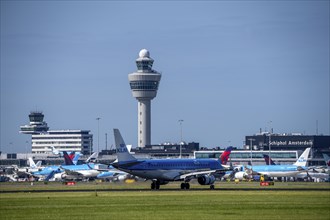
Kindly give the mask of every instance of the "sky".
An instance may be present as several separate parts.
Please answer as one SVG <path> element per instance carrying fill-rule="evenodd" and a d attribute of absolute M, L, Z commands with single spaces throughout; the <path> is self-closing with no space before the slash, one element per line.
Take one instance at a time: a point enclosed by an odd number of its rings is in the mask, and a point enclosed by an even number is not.
<path fill-rule="evenodd" d="M 24 152 L 31 147 L 31 135 L 19 134 L 19 127 L 29 123 L 28 114 L 32 111 L 42 111 L 51 130 L 73 129 L 90 130 L 94 137 L 94 148 L 99 137 L 100 150 L 104 149 L 107 135 L 108 150 L 114 142 L 113 128 L 119 128 L 127 144 L 137 145 L 137 101 L 132 96 L 128 81 L 128 74 L 137 70 L 135 62 L 141 49 L 146 48 L 154 60 L 153 69 L 163 73 L 157 96 L 151 103 L 151 132 L 152 145 L 166 142 L 179 143 L 181 134 L 185 142 L 199 142 L 201 147 L 225 147 L 229 145 L 240 148 L 244 145 L 245 136 L 272 129 L 274 133 L 329 134 L 329 25 L 329 1 L 127 1 L 5 1 L 1 0 L 1 96 L 1 147 L 0 151 L 9 153 Z M 179 120 L 183 120 L 181 128 Z"/>

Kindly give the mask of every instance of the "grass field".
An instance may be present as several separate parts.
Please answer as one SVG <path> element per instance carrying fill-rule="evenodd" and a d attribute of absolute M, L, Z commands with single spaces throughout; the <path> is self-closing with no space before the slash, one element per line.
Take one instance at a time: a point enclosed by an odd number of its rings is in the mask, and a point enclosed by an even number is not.
<path fill-rule="evenodd" d="M 189 190 L 184 191 L 178 190 L 165 190 L 151 191 L 145 189 L 149 188 L 149 182 L 145 183 L 125 184 L 80 184 L 81 188 L 93 187 L 96 191 L 86 192 L 77 192 L 17 193 L 0 193 L 0 219 L 39 219 L 112 219 L 186 219 L 300 219 L 330 219 L 330 196 L 329 183 L 304 183 L 298 184 L 298 188 L 312 187 L 314 189 L 323 189 L 319 191 L 295 191 L 295 185 L 283 183 L 275 184 L 279 187 L 287 187 L 289 190 L 273 191 L 255 190 L 257 191 L 231 190 L 222 191 L 218 190 Z M 96 190 L 109 186 L 116 188 L 124 187 L 138 189 L 135 191 L 119 191 L 101 192 Z M 253 183 L 234 184 L 230 183 L 220 183 L 228 188 L 232 187 L 249 188 L 261 187 Z M 20 184 L 21 188 L 45 188 L 50 187 L 54 189 L 65 188 L 70 188 L 69 186 L 55 185 L 37 185 L 31 186 Z M 0 189 L 4 192 L 4 188 L 17 188 L 17 184 L 1 184 Z M 163 187 L 163 189 L 173 187 L 177 188 L 178 182 Z M 197 184 L 191 187 L 198 188 Z"/>

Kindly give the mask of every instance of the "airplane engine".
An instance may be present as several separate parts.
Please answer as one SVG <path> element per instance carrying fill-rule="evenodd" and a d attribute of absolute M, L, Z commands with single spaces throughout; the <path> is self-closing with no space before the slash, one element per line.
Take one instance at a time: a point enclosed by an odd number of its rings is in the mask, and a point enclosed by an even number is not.
<path fill-rule="evenodd" d="M 62 180 L 66 179 L 68 175 L 65 173 L 61 173 L 60 177 L 61 177 Z"/>
<path fill-rule="evenodd" d="M 127 177 L 123 175 L 119 175 L 117 178 L 117 181 L 123 181 L 127 179 Z"/>
<path fill-rule="evenodd" d="M 235 173 L 235 179 L 243 180 L 244 179 L 248 176 L 247 175 L 246 173 L 241 171 L 242 172 L 239 172 Z"/>
<path fill-rule="evenodd" d="M 199 184 L 202 185 L 210 185 L 214 183 L 216 179 L 213 175 L 208 175 L 210 176 L 206 175 L 202 175 L 204 176 L 197 177 L 199 178 L 197 179 Z"/>

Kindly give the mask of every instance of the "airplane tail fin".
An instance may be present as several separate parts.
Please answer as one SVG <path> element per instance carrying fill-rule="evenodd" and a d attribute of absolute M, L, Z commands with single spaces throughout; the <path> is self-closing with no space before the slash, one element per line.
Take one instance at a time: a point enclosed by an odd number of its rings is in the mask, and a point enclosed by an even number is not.
<path fill-rule="evenodd" d="M 72 161 L 75 156 L 75 152 L 73 150 L 71 153 L 70 151 L 70 154 L 68 154 L 69 157 Z"/>
<path fill-rule="evenodd" d="M 63 151 L 63 153 L 64 161 L 65 165 L 74 165 L 74 164 L 69 156 L 66 151 Z"/>
<path fill-rule="evenodd" d="M 29 162 L 30 168 L 36 168 L 37 167 L 33 159 L 31 158 L 33 157 L 30 157 L 28 158 Z"/>
<path fill-rule="evenodd" d="M 220 155 L 221 164 L 224 165 L 226 165 L 228 161 L 230 154 L 233 148 L 234 147 L 230 146 L 226 148 L 224 152 Z"/>
<path fill-rule="evenodd" d="M 98 152 L 94 152 L 85 162 L 88 163 L 96 160 L 98 156 Z"/>
<path fill-rule="evenodd" d="M 273 160 L 268 156 L 270 155 L 264 154 L 263 155 L 264 159 L 266 163 L 266 165 L 276 165 Z"/>
<path fill-rule="evenodd" d="M 298 159 L 298 160 L 292 165 L 305 167 L 307 164 L 307 162 L 310 150 L 312 149 L 310 148 L 306 148 L 305 150 Z"/>
<path fill-rule="evenodd" d="M 323 153 L 323 156 L 326 163 L 326 165 L 329 169 L 330 165 L 330 157 L 326 154 Z"/>
<path fill-rule="evenodd" d="M 72 160 L 73 164 L 76 165 L 77 165 L 79 159 L 81 155 L 79 152 L 77 153 L 75 153 L 74 158 Z"/>
<path fill-rule="evenodd" d="M 58 155 L 59 153 L 59 151 L 53 146 L 49 147 L 52 149 L 53 150 L 51 150 L 53 154 Z"/>
<path fill-rule="evenodd" d="M 122 137 L 120 133 L 119 129 L 114 129 L 114 135 L 116 148 L 117 156 L 118 163 L 131 161 L 135 161 L 137 160 L 134 156 L 130 154 Z"/>
<path fill-rule="evenodd" d="M 42 161 L 38 161 L 36 164 L 37 169 L 39 167 L 41 167 L 42 163 Z"/>

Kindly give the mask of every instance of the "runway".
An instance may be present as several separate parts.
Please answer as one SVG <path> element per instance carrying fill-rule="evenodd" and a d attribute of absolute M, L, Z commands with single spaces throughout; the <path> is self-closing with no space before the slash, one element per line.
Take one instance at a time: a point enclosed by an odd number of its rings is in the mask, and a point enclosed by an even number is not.
<path fill-rule="evenodd" d="M 53 189 L 48 190 L 46 189 L 39 189 L 33 190 L 35 189 L 27 190 L 0 190 L 0 193 L 35 193 L 56 192 L 149 192 L 156 191 L 154 192 L 165 191 L 180 191 L 182 192 L 187 191 L 185 192 L 194 191 L 321 191 L 330 192 L 330 187 L 328 188 L 279 188 L 265 187 L 263 188 L 216 188 L 212 190 L 208 188 L 192 188 L 188 190 L 176 189 L 170 188 L 172 189 L 167 189 L 165 188 L 157 190 L 145 189 L 135 189 L 137 188 L 132 189 L 126 188 L 128 189 L 59 189 L 61 190 Z"/>

